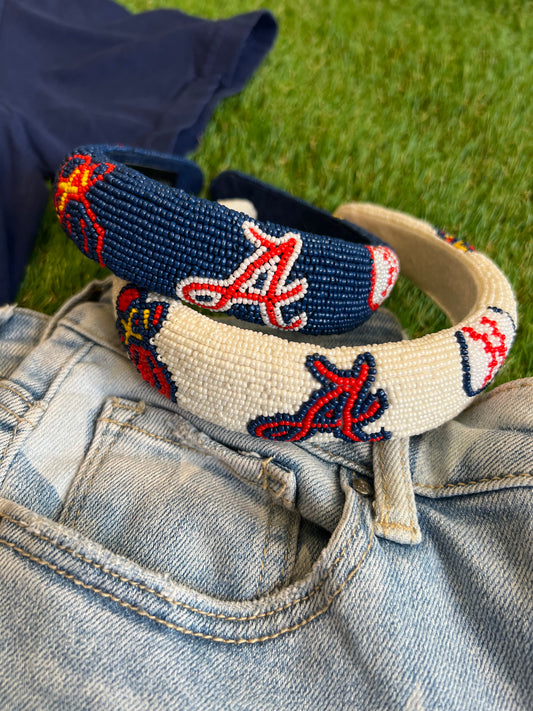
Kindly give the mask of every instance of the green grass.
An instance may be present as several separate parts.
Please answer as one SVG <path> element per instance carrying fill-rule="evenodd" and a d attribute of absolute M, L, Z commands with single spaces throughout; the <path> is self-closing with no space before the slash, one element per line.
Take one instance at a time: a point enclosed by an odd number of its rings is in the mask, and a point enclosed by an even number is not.
<path fill-rule="evenodd" d="M 533 308 L 530 293 L 533 283 L 533 217 L 532 213 L 533 117 L 533 6 L 528 2 L 462 1 L 377 1 L 271 0 L 268 5 L 278 20 L 281 32 L 273 51 L 241 94 L 225 100 L 216 110 L 194 158 L 204 170 L 207 182 L 223 169 L 232 168 L 247 172 L 330 210 L 349 200 L 373 201 L 420 216 L 466 239 L 492 258 L 509 277 L 519 302 L 519 329 L 511 355 L 497 383 L 533 374 Z M 18 300 L 20 304 L 50 313 L 91 278 L 104 272 L 83 257 L 62 233 L 48 209 Z M 401 279 L 388 302 L 413 338 L 446 326 L 446 319 L 432 303 L 412 285 Z M 257 2 L 229 0 L 223 4 L 210 0 L 167 0 L 163 2 L 132 0 L 123 3 L 134 11 L 173 6 L 195 15 L 218 18 L 267 6 Z"/>

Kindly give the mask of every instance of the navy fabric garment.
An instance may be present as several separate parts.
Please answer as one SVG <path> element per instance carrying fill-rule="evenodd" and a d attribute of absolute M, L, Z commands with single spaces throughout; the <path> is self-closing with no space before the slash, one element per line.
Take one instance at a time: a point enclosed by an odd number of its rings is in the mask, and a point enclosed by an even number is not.
<path fill-rule="evenodd" d="M 110 0 L 0 0 L 0 304 L 14 299 L 49 194 L 44 179 L 52 175 L 65 154 L 81 143 L 120 143 L 183 155 L 196 147 L 199 138 L 218 101 L 241 89 L 272 46 L 278 29 L 271 13 L 259 11 L 213 22 L 171 10 L 158 10 L 135 15 Z"/>

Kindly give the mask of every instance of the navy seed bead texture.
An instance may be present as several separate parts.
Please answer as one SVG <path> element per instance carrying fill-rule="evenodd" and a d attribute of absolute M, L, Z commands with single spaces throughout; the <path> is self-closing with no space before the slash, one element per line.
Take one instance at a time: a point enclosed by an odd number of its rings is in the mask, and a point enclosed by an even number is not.
<path fill-rule="evenodd" d="M 276 329 L 315 334 L 342 333 L 364 322 L 386 297 L 398 276 L 398 262 L 392 249 L 370 233 L 261 182 L 235 172 L 222 173 L 212 184 L 213 198 L 248 198 L 258 210 L 258 219 L 190 194 L 201 190 L 201 174 L 195 164 L 169 156 L 107 146 L 85 146 L 70 154 L 57 172 L 54 203 L 61 225 L 82 251 L 120 277 L 150 291 L 176 298 L 212 312 L 224 312 L 240 319 Z"/>

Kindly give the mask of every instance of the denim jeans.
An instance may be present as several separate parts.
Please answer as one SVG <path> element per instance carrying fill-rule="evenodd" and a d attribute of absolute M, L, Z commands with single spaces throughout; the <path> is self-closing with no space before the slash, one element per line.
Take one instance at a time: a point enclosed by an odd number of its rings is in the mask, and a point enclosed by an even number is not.
<path fill-rule="evenodd" d="M 479 397 L 456 419 L 428 433 L 398 442 L 313 444 L 277 443 L 227 431 L 189 416 L 145 383 L 127 358 L 116 333 L 107 283 L 95 283 L 66 305 L 54 319 L 12 306 L 0 309 L 0 643 L 0 709 L 8 709 L 448 709 L 533 709 L 533 625 L 532 378 L 507 384 Z M 379 311 L 361 331 L 361 343 L 402 337 L 395 320 Z"/>

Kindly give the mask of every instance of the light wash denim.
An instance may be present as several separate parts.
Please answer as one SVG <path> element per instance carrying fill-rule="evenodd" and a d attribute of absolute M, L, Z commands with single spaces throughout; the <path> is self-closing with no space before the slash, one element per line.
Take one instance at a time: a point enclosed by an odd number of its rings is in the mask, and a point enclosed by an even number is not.
<path fill-rule="evenodd" d="M 0 661 L 0 709 L 269 709 L 454 710 L 533 709 L 533 437 L 533 379 L 506 384 L 480 397 L 454 421 L 409 441 L 358 444 L 336 441 L 329 445 L 276 443 L 226 431 L 187 415 L 146 384 L 126 357 L 115 330 L 107 284 L 94 284 L 65 306 L 54 319 L 11 306 L 0 309 Z M 361 343 L 402 337 L 396 322 L 379 311 L 361 333 Z"/>

